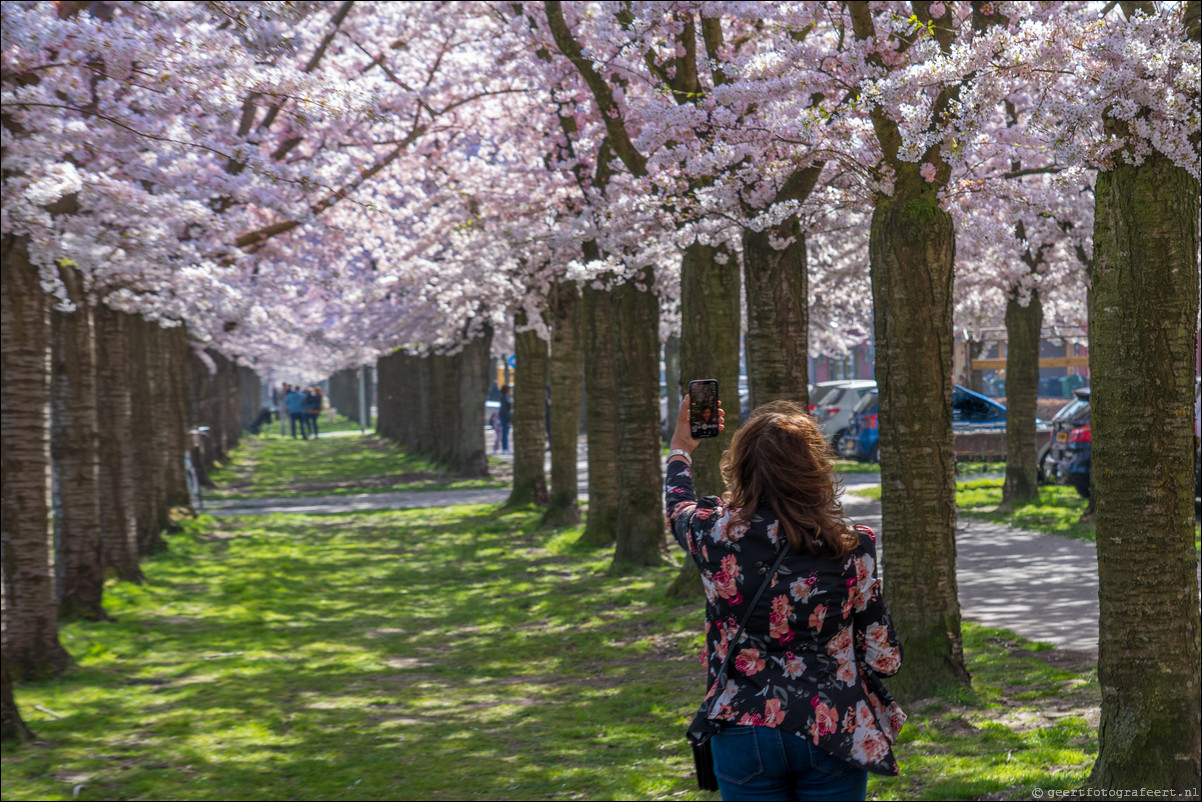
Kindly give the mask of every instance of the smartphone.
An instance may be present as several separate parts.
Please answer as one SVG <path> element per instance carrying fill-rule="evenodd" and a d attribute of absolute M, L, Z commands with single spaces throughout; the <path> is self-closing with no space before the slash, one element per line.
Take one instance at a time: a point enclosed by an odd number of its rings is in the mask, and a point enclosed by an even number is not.
<path fill-rule="evenodd" d="M 718 381 L 714 379 L 692 380 L 689 385 L 690 409 L 690 432 L 693 438 L 697 439 L 719 437 L 719 404 Z"/>

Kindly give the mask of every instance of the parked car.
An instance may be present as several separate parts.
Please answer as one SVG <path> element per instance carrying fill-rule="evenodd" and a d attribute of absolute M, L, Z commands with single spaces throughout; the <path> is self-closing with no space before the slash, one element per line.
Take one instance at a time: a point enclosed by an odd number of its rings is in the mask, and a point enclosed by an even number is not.
<path fill-rule="evenodd" d="M 879 391 L 874 387 L 863 396 L 854 408 L 842 444 L 842 456 L 865 462 L 879 462 Z M 1005 429 L 1006 407 L 982 395 L 956 384 L 953 389 L 953 432 Z M 1042 425 L 1037 419 L 1037 426 Z"/>
<path fill-rule="evenodd" d="M 871 380 L 838 380 L 818 384 L 816 394 L 821 393 L 820 397 L 812 397 L 810 413 L 814 416 L 825 439 L 838 451 L 848 428 L 853 410 L 866 393 L 876 388 L 876 382 Z"/>
<path fill-rule="evenodd" d="M 1007 407 L 986 396 L 956 384 L 953 389 L 953 431 L 1005 429 Z"/>
<path fill-rule="evenodd" d="M 1039 459 L 1040 474 L 1047 482 L 1073 486 L 1082 497 L 1090 498 L 1091 460 L 1090 387 L 1081 387 L 1073 391 L 1074 398 L 1054 416 L 1050 423 L 1052 432 L 1050 441 L 1041 453 Z"/>
<path fill-rule="evenodd" d="M 845 458 L 854 459 L 863 462 L 879 462 L 880 458 L 879 442 L 878 411 L 879 391 L 874 386 L 864 394 L 853 408 L 841 445 L 840 451 Z"/>

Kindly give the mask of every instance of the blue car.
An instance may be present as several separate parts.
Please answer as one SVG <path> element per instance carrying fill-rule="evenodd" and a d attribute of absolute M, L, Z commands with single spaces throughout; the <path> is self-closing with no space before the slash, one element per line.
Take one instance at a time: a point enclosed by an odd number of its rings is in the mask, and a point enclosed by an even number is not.
<path fill-rule="evenodd" d="M 863 462 L 880 462 L 878 391 L 874 389 L 864 395 L 854 409 L 843 443 L 843 456 Z M 953 390 L 953 432 L 1005 429 L 1006 417 L 1006 407 L 987 397 L 956 384 Z"/>
<path fill-rule="evenodd" d="M 866 462 L 879 462 L 879 444 L 878 411 L 879 390 L 871 389 L 861 398 L 853 408 L 842 444 L 842 453 L 845 458 Z"/>
<path fill-rule="evenodd" d="M 990 398 L 959 385 L 954 385 L 952 403 L 953 411 L 953 433 L 971 430 L 1005 430 L 1007 410 L 1005 406 Z"/>

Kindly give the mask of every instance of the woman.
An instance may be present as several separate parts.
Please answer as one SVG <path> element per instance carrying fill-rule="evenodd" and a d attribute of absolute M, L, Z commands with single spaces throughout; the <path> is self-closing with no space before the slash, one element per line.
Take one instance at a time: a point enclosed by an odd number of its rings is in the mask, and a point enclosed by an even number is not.
<path fill-rule="evenodd" d="M 704 660 L 708 668 L 709 693 L 693 729 L 703 728 L 705 717 L 722 726 L 711 742 L 715 769 L 723 799 L 865 799 L 868 772 L 891 775 L 899 771 L 890 747 L 906 717 L 878 679 L 898 672 L 901 659 L 900 643 L 884 604 L 876 569 L 875 536 L 868 528 L 849 524 L 837 499 L 831 450 L 803 406 L 775 401 L 756 409 L 735 436 L 721 463 L 727 496 L 696 499 L 690 472 L 691 452 L 701 443 L 690 436 L 687 395 L 681 405 L 667 469 L 667 513 L 676 539 L 699 565 L 707 598 Z M 729 644 L 780 548 L 790 549 L 735 645 Z M 729 648 L 735 650 L 722 688 L 716 687 L 717 674 Z"/>

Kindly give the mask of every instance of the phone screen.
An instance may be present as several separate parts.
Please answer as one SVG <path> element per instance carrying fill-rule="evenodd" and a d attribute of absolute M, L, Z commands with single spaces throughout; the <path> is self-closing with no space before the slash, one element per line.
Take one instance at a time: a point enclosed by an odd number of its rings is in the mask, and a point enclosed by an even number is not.
<path fill-rule="evenodd" d="M 697 439 L 719 436 L 719 408 L 718 381 L 713 379 L 695 380 L 689 383 L 690 407 L 690 431 L 692 436 Z"/>

